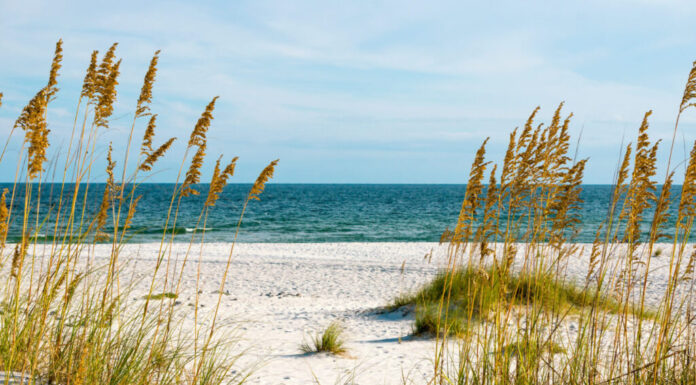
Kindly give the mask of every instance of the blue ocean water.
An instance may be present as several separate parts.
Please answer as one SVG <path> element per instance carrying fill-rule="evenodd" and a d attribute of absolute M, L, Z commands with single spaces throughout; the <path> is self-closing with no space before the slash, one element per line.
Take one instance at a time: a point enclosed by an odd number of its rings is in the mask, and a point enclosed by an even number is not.
<path fill-rule="evenodd" d="M 342 184 L 269 184 L 259 201 L 251 201 L 243 220 L 238 240 L 242 242 L 374 242 L 397 241 L 438 241 L 444 229 L 455 224 L 465 191 L 466 185 Z M 136 191 L 141 196 L 130 230 L 130 242 L 159 242 L 174 188 L 174 184 L 141 184 Z M 227 242 L 233 239 L 243 201 L 251 184 L 232 184 L 227 186 L 215 206 L 209 212 L 205 225 L 199 222 L 198 229 L 205 228 L 204 242 Z M 581 196 L 584 202 L 579 212 L 581 220 L 580 231 L 575 240 L 579 242 L 591 242 L 600 223 L 606 216 L 612 189 L 611 185 L 584 185 Z M 201 214 L 208 186 L 199 184 L 200 195 L 182 199 L 176 225 L 177 241 L 188 242 Z M 51 212 L 54 217 L 59 205 L 60 185 L 43 184 L 41 192 L 39 224 L 37 228 L 35 216 L 30 221 L 40 238 L 51 238 L 45 234 L 53 234 L 52 220 L 42 222 L 45 213 Z M 89 184 L 87 191 L 84 223 L 88 223 L 97 211 L 104 189 L 104 184 Z M 21 233 L 21 217 L 15 216 L 11 222 L 8 241 L 16 241 Z M 20 186 L 14 199 L 14 213 L 22 213 L 24 189 Z M 63 192 L 64 197 L 72 197 L 73 185 L 66 185 Z M 673 233 L 673 214 L 668 223 L 667 233 Z M 680 187 L 674 185 L 672 195 L 676 198 Z M 0 188 L 12 188 L 10 184 L 0 184 Z M 674 214 L 676 210 L 674 202 L 669 213 Z M 34 188 L 33 198 L 36 203 L 37 192 Z M 84 185 L 79 200 L 84 197 Z M 105 229 L 107 233 L 111 231 L 108 224 Z"/>

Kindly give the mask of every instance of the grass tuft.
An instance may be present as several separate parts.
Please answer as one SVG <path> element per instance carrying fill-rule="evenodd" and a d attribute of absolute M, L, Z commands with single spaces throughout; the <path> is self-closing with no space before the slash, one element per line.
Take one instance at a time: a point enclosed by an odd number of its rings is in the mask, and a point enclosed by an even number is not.
<path fill-rule="evenodd" d="M 344 332 L 343 327 L 337 322 L 333 321 L 322 333 L 317 333 L 311 340 L 310 342 L 304 342 L 300 345 L 300 349 L 302 352 L 307 354 L 324 352 L 337 355 L 346 354 L 345 341 L 343 336 Z"/>
<path fill-rule="evenodd" d="M 465 335 L 469 324 L 490 318 L 495 311 L 512 307 L 534 307 L 551 314 L 576 314 L 592 308 L 611 313 L 617 313 L 623 310 L 623 304 L 590 288 L 582 288 L 567 282 L 561 282 L 549 274 L 535 276 L 523 273 L 512 275 L 502 273 L 492 268 L 484 270 L 472 268 L 459 268 L 454 273 L 448 272 L 441 273 L 417 292 L 409 295 L 402 295 L 396 298 L 389 308 L 397 308 L 403 306 L 415 306 L 416 310 L 415 315 L 414 334 L 433 334 L 437 332 L 459 336 Z M 655 314 L 647 309 L 640 310 L 632 307 L 630 311 L 635 315 L 645 319 L 654 318 Z M 447 306 L 440 306 L 443 297 L 446 301 L 449 295 Z"/>
<path fill-rule="evenodd" d="M 160 293 L 156 294 L 146 295 L 141 298 L 145 299 L 153 300 L 172 299 L 177 299 L 178 297 L 179 296 L 175 293 L 169 292 L 163 292 L 165 293 Z"/>

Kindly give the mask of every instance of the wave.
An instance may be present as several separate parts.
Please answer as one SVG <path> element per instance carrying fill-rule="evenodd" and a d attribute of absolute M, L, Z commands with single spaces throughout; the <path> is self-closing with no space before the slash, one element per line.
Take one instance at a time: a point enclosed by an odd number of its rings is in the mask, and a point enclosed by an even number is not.
<path fill-rule="evenodd" d="M 211 231 L 215 228 L 209 227 L 207 228 L 198 228 L 197 230 L 194 228 L 185 228 L 186 233 L 187 232 L 200 231 Z"/>

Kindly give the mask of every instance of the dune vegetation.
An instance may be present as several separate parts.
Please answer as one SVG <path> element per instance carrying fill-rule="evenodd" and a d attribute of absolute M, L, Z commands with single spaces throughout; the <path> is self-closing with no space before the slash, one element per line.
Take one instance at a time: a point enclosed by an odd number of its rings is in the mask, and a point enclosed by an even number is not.
<path fill-rule="evenodd" d="M 345 343 L 343 335 L 344 331 L 343 327 L 338 322 L 334 321 L 325 328 L 323 332 L 319 333 L 312 337 L 310 342 L 303 342 L 300 346 L 300 350 L 304 353 L 308 354 L 313 353 L 319 353 L 324 352 L 332 354 L 345 354 L 346 352 Z"/>
<path fill-rule="evenodd" d="M 243 382 L 249 373 L 235 366 L 239 355 L 228 335 L 216 322 L 235 244 L 230 245 L 227 263 L 220 275 L 217 305 L 204 320 L 195 307 L 195 330 L 182 331 L 175 300 L 182 290 L 181 273 L 185 268 L 196 268 L 193 231 L 184 259 L 174 266 L 171 254 L 180 203 L 192 195 L 208 193 L 198 215 L 198 233 L 204 232 L 206 219 L 235 169 L 236 157 L 225 163 L 217 157 L 207 193 L 198 187 L 202 177 L 201 167 L 207 160 L 207 134 L 212 122 L 217 96 L 210 101 L 195 124 L 183 154 L 178 178 L 171 194 L 168 211 L 161 214 L 164 225 L 153 274 L 147 278 L 150 292 L 139 301 L 127 301 L 130 284 L 122 281 L 121 271 L 124 261 L 121 253 L 140 199 L 138 186 L 152 174 L 163 157 L 172 156 L 170 149 L 176 138 L 160 138 L 157 134 L 157 115 L 150 111 L 159 53 L 155 53 L 146 71 L 140 95 L 135 103 L 126 146 L 120 155 L 100 142 L 100 134 L 109 129 L 117 97 L 121 60 L 117 58 L 117 44 L 112 45 L 100 58 L 97 50 L 92 53 L 76 109 L 69 143 L 54 156 L 49 156 L 51 138 L 47 116 L 58 90 L 58 80 L 63 54 L 61 40 L 56 46 L 47 84 L 30 100 L 17 119 L 0 156 L 1 166 L 16 169 L 13 187 L 3 191 L 0 200 L 0 274 L 3 284 L 0 294 L 0 371 L 29 379 L 33 384 L 211 384 Z M 263 170 L 241 205 L 240 224 L 247 205 L 260 197 L 277 164 L 276 159 Z M 98 173 L 93 167 L 97 157 L 107 159 L 105 186 L 97 191 L 91 182 Z M 14 140 L 22 140 L 18 159 L 8 159 L 8 145 Z M 11 224 L 21 229 L 20 242 L 5 244 Z M 94 246 L 98 243 L 111 245 L 108 258 L 94 256 Z M 87 209 L 93 204 L 99 205 L 95 214 Z M 48 210 L 43 202 L 52 202 Z"/>
<path fill-rule="evenodd" d="M 448 247 L 447 266 L 436 279 L 413 294 L 398 297 L 392 306 L 415 306 L 415 331 L 433 335 L 436 346 L 431 384 L 569 383 L 574 384 L 622 384 L 693 383 L 696 379 L 696 345 L 694 335 L 692 301 L 696 255 L 690 236 L 696 212 L 696 141 L 684 163 L 673 160 L 674 143 L 681 115 L 696 103 L 696 66 L 694 62 L 679 108 L 664 178 L 656 176 L 658 142 L 649 137 L 650 110 L 645 114 L 635 142 L 623 148 L 616 170 L 609 209 L 591 245 L 572 243 L 581 223 L 578 212 L 584 169 L 588 159 L 576 159 L 571 148 L 570 125 L 572 114 L 562 117 L 562 103 L 556 110 L 549 125 L 535 123 L 536 108 L 521 129 L 512 131 L 502 164 L 495 164 L 485 159 L 486 139 L 475 155 L 456 228 L 445 231 L 440 241 Z M 658 304 L 646 300 L 650 284 L 648 274 L 653 258 L 669 258 L 669 274 Z M 572 281 L 566 266 L 587 247 L 590 257 L 585 279 Z M 670 194 L 677 169 L 683 169 L 683 182 L 676 197 Z M 670 250 L 655 247 L 658 241 L 672 244 Z M 675 207 L 676 216 L 669 218 L 669 205 Z M 667 228 L 668 220 L 676 224 L 671 232 Z"/>

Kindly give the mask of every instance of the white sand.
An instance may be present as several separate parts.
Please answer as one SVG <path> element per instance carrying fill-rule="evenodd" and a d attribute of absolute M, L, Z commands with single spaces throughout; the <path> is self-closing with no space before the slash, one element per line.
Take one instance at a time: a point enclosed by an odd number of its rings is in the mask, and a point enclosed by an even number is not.
<path fill-rule="evenodd" d="M 438 249 L 437 244 L 423 243 L 322 243 L 318 244 L 240 244 L 236 246 L 225 290 L 229 290 L 229 295 L 223 295 L 218 324 L 237 327 L 242 339 L 239 349 L 250 349 L 241 362 L 247 366 L 263 360 L 262 366 L 255 370 L 249 384 L 315 384 L 314 375 L 323 384 L 333 384 L 356 373 L 356 384 L 384 384 L 401 383 L 402 374 L 415 380 L 423 378 L 433 369 L 430 362 L 434 345 L 431 339 L 410 337 L 414 317 L 400 313 L 380 314 L 374 310 L 386 305 L 399 293 L 414 289 L 434 276 L 438 270 L 437 262 L 444 259 L 435 257 L 430 263 L 423 257 L 433 249 Z M 229 251 L 229 244 L 207 244 L 203 247 L 201 270 L 201 312 L 212 309 L 218 298 L 217 294 Z M 299 347 L 302 342 L 334 320 L 340 321 L 345 328 L 348 357 L 338 357 L 325 354 L 302 354 Z M 136 277 L 149 277 L 159 244 L 134 244 L 127 246 L 120 257 L 130 259 L 130 264 L 121 277 L 126 283 L 132 271 Z M 199 246 L 194 246 L 192 258 L 184 274 L 184 287 L 179 298 L 183 311 L 189 313 L 186 322 L 193 326 L 193 308 L 188 304 L 195 301 L 196 269 Z M 134 300 L 147 292 L 148 279 L 136 286 L 132 294 Z M 175 245 L 172 257 L 181 261 L 185 252 L 185 245 Z M 107 250 L 98 246 L 95 255 L 104 255 Z M 408 340 L 399 342 L 400 337 Z"/>
<path fill-rule="evenodd" d="M 400 384 L 403 376 L 419 382 L 431 373 L 434 344 L 430 339 L 409 337 L 413 320 L 412 316 L 399 313 L 378 314 L 375 310 L 387 304 L 399 293 L 414 289 L 434 276 L 444 259 L 444 249 L 432 243 L 323 243 L 319 244 L 237 244 L 226 285 L 229 295 L 223 295 L 218 324 L 225 327 L 236 327 L 241 334 L 240 349 L 249 349 L 241 363 L 247 366 L 263 360 L 262 366 L 256 369 L 248 383 L 255 384 L 314 384 L 314 376 L 323 384 L 333 384 L 355 372 L 357 384 Z M 218 297 L 216 293 L 225 268 L 229 244 L 206 244 L 201 251 L 201 314 L 205 315 L 214 307 Z M 146 279 L 136 284 L 132 295 L 135 302 L 145 294 L 159 244 L 133 244 L 126 246 L 120 257 L 130 262 L 121 278 L 125 284 L 133 277 Z M 299 346 L 302 341 L 334 320 L 341 321 L 346 330 L 348 357 L 339 357 L 322 354 L 307 355 L 300 352 Z M 183 288 L 178 307 L 186 317 L 186 327 L 193 330 L 193 307 L 188 304 L 194 302 L 199 246 L 194 246 L 188 267 L 184 271 Z M 664 255 L 652 259 L 648 303 L 657 304 L 664 290 L 669 261 L 669 245 L 660 245 Z M 568 260 L 568 275 L 579 280 L 584 279 L 588 263 L 589 246 Z M 180 264 L 187 245 L 176 244 L 171 257 Z M 97 246 L 95 256 L 108 256 L 108 246 Z M 423 257 L 434 249 L 431 263 Z"/>

